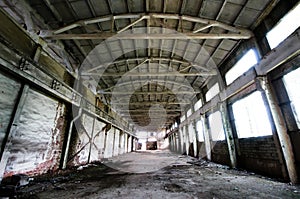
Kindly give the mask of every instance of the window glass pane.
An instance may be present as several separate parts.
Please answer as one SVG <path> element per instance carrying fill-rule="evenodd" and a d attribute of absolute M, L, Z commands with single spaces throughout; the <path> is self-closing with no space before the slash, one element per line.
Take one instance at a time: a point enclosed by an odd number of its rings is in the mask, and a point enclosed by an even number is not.
<path fill-rule="evenodd" d="M 183 115 L 180 119 L 181 122 L 185 121 L 186 117 L 185 119 L 185 115 Z"/>
<path fill-rule="evenodd" d="M 300 3 L 298 3 L 295 7 L 294 9 L 293 9 L 289 12 L 279 21 L 277 25 L 268 32 L 266 36 L 271 49 L 275 48 L 276 47 L 291 34 L 300 26 Z"/>
<path fill-rule="evenodd" d="M 218 83 L 217 83 L 213 85 L 207 92 L 205 96 L 206 97 L 206 101 L 209 101 L 210 100 L 219 93 L 220 89 L 219 91 L 219 87 Z"/>
<path fill-rule="evenodd" d="M 233 112 L 235 120 L 235 124 L 238 136 L 240 138 L 255 137 L 268 135 L 272 135 L 272 131 L 269 119 L 267 114 L 267 110 L 264 104 L 262 96 L 260 92 L 256 91 L 248 96 L 236 102 L 232 106 Z"/>
<path fill-rule="evenodd" d="M 220 111 L 217 111 L 213 113 L 208 117 L 209 124 L 211 135 L 213 141 L 224 140 L 225 140 L 225 135 L 223 127 L 221 115 Z"/>
<path fill-rule="evenodd" d="M 200 142 L 204 142 L 204 138 L 203 133 L 204 133 L 203 124 L 202 120 L 198 120 L 196 123 L 197 133 L 199 143 Z"/>
<path fill-rule="evenodd" d="M 284 83 L 286 87 L 288 94 L 288 95 L 290 99 L 293 112 L 294 115 L 297 123 L 298 128 L 300 128 L 300 94 L 299 90 L 300 86 L 300 68 L 297 69 L 291 72 L 284 76 Z"/>
<path fill-rule="evenodd" d="M 254 65 L 257 64 L 257 57 L 255 52 L 252 48 L 231 68 L 225 75 L 226 84 L 228 85 L 230 84 L 240 76 L 247 71 Z"/>
<path fill-rule="evenodd" d="M 187 112 L 187 117 L 191 116 L 192 112 L 192 110 L 190 108 Z"/>
<path fill-rule="evenodd" d="M 195 111 L 200 109 L 202 106 L 202 100 L 200 99 L 195 103 L 194 108 Z"/>

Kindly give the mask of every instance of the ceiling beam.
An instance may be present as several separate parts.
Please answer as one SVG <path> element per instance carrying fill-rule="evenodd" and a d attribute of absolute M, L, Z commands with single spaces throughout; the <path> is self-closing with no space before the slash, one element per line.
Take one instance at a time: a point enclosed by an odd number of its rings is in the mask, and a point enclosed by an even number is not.
<path fill-rule="evenodd" d="M 113 103 L 113 102 L 110 104 L 115 105 L 144 105 L 142 106 L 147 105 L 157 104 L 166 105 L 184 105 L 191 104 L 191 102 L 159 102 L 155 101 L 155 102 L 144 101 L 144 102 L 119 102 Z"/>
<path fill-rule="evenodd" d="M 104 74 L 98 73 L 82 73 L 81 76 L 92 76 L 111 77 L 122 77 L 120 76 L 127 77 L 168 77 L 173 76 L 171 77 L 178 76 L 182 77 L 191 76 L 212 76 L 217 75 L 217 71 L 213 69 L 214 70 L 212 70 L 208 72 L 187 73 L 171 72 L 150 73 L 144 72 L 136 72 L 118 73 L 102 73 Z"/>
<path fill-rule="evenodd" d="M 195 94 L 200 93 L 200 91 L 175 91 L 169 90 L 171 91 L 136 91 L 132 92 L 128 91 L 115 91 L 109 92 L 111 91 L 98 92 L 105 95 L 111 94 L 116 95 L 148 95 L 157 94 L 155 95 L 164 94 Z"/>
<path fill-rule="evenodd" d="M 248 39 L 252 37 L 253 33 L 246 29 L 233 26 L 220 22 L 216 20 L 211 20 L 198 17 L 194 17 L 186 15 L 158 13 L 151 13 L 149 14 L 142 13 L 138 14 L 132 14 L 112 15 L 83 20 L 74 23 L 56 30 L 49 32 L 49 35 L 43 36 L 47 38 L 58 39 L 106 39 L 115 35 L 117 33 L 106 34 L 108 33 L 90 34 L 60 34 L 75 28 L 82 27 L 92 24 L 118 20 L 121 19 L 135 19 L 135 21 L 127 25 L 120 30 L 120 33 L 128 29 L 141 21 L 146 20 L 159 19 L 174 20 L 178 20 L 181 22 L 186 21 L 200 24 L 203 25 L 193 32 L 186 33 L 190 38 L 197 39 L 221 39 L 225 38 L 238 39 Z M 197 34 L 197 33 L 212 27 L 218 27 L 230 32 L 231 33 L 225 34 Z M 132 34 L 138 36 L 137 39 L 158 39 L 160 34 L 145 34 L 149 36 L 138 34 Z M 188 39 L 184 36 L 178 37 L 178 35 L 170 35 L 169 37 L 165 37 L 161 39 L 184 39 L 182 38 Z M 130 37 L 130 33 L 129 35 L 124 34 L 122 38 L 125 39 L 134 39 L 134 37 Z"/>
<path fill-rule="evenodd" d="M 101 33 L 90 33 L 72 34 L 68 34 L 48 35 L 44 36 L 45 39 L 68 40 L 85 40 L 89 39 L 93 40 L 98 39 L 103 39 L 103 40 L 114 37 L 116 39 L 138 40 L 165 39 L 172 40 L 177 39 L 188 40 L 195 39 L 193 40 L 202 39 L 238 39 L 236 40 L 243 39 L 247 39 L 251 38 L 251 35 L 244 35 L 236 33 L 220 33 L 222 34 L 214 33 L 183 33 L 185 34 L 177 33 L 164 34 L 160 33 L 133 33 L 127 34 L 129 33 L 123 33 L 119 34 L 108 32 L 105 32 Z"/>
<path fill-rule="evenodd" d="M 206 71 L 210 71 L 210 69 L 206 67 L 198 65 L 196 62 L 191 62 L 178 59 L 174 58 L 160 57 L 135 57 L 137 58 L 120 59 L 109 62 L 102 63 L 102 64 L 89 69 L 86 71 L 84 72 L 91 72 L 104 67 L 106 68 L 108 66 L 114 64 L 119 64 L 124 62 L 128 63 L 129 62 L 144 61 L 146 60 L 150 62 L 163 61 L 178 63 L 183 64 L 187 64 L 188 66 L 186 67 L 195 67 L 196 69 L 200 69 Z"/>

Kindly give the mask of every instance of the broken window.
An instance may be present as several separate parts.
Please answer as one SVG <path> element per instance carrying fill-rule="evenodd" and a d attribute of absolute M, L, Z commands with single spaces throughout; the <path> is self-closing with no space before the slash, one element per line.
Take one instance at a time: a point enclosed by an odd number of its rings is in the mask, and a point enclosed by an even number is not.
<path fill-rule="evenodd" d="M 284 83 L 286 87 L 287 91 L 291 104 L 292 109 L 297 123 L 298 128 L 300 128 L 300 92 L 298 91 L 300 86 L 300 68 L 297 69 L 287 74 L 283 77 Z"/>
<path fill-rule="evenodd" d="M 223 126 L 221 115 L 221 112 L 219 111 L 217 111 L 209 115 L 208 119 L 209 123 L 209 127 L 211 135 L 212 140 L 215 141 L 225 140 L 225 135 L 224 131 Z"/>
<path fill-rule="evenodd" d="M 220 92 L 219 86 L 217 82 L 216 84 L 214 84 L 207 92 L 205 96 L 206 98 L 207 103 L 209 101 Z"/>
<path fill-rule="evenodd" d="M 290 35 L 300 26 L 300 3 L 298 3 L 295 7 L 284 16 L 272 29 L 268 32 L 266 36 L 270 47 L 272 49 L 276 47 Z"/>
<path fill-rule="evenodd" d="M 241 138 L 256 137 L 261 136 L 272 135 L 272 130 L 265 105 L 261 93 L 258 91 L 256 91 L 244 98 L 239 100 L 232 105 L 233 114 L 234 116 L 236 129 L 238 137 Z"/>
<path fill-rule="evenodd" d="M 226 84 L 228 85 L 230 84 L 240 76 L 247 71 L 253 66 L 256 64 L 257 64 L 257 58 L 256 53 L 254 49 L 250 49 L 250 50 L 246 52 L 242 58 L 228 71 L 225 75 Z"/>

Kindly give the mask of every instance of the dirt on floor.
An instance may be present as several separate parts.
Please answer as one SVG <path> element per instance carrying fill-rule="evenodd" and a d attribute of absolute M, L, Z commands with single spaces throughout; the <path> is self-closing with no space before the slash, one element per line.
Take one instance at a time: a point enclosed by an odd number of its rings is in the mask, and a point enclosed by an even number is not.
<path fill-rule="evenodd" d="M 225 166 L 204 161 L 185 156 L 176 155 L 166 151 L 154 151 L 150 152 L 135 152 L 110 159 L 105 162 L 83 166 L 55 174 L 35 177 L 28 185 L 21 187 L 18 191 L 18 198 L 39 198 L 43 199 L 76 198 L 86 198 L 90 199 L 107 198 L 120 198 L 124 199 L 139 198 L 170 198 L 174 199 L 203 198 L 287 198 L 300 198 L 300 187 L 281 182 L 248 172 L 231 169 Z M 126 170 L 117 170 L 122 164 L 126 165 Z"/>

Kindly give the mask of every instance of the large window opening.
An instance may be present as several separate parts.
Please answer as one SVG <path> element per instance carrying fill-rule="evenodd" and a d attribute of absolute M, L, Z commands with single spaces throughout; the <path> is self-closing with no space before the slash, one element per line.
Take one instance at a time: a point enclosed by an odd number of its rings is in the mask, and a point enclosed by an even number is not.
<path fill-rule="evenodd" d="M 276 26 L 275 26 L 268 32 L 266 36 L 271 49 L 275 48 L 276 47 L 290 35 L 300 26 L 300 3 L 299 3 L 289 12 L 278 22 Z"/>
<path fill-rule="evenodd" d="M 240 76 L 248 70 L 254 65 L 257 64 L 257 58 L 256 53 L 254 49 L 250 49 L 226 74 L 225 75 L 226 84 L 228 85 L 230 84 Z"/>
<path fill-rule="evenodd" d="M 213 85 L 207 92 L 205 96 L 207 102 L 209 101 L 220 92 L 219 85 L 218 83 L 217 83 Z"/>
<path fill-rule="evenodd" d="M 300 128 L 300 94 L 299 90 L 300 86 L 300 68 L 297 69 L 287 74 L 283 77 L 284 83 L 286 87 L 291 104 L 292 109 L 297 123 L 298 128 Z"/>
<path fill-rule="evenodd" d="M 237 133 L 239 138 L 257 137 L 260 136 L 272 135 L 272 130 L 265 105 L 261 94 L 259 91 L 255 91 L 255 92 L 244 98 L 236 102 L 232 106 L 233 113 L 235 120 L 235 124 Z"/>
<path fill-rule="evenodd" d="M 194 108 L 195 111 L 199 110 L 202 106 L 202 100 L 200 99 L 195 103 Z"/>
<path fill-rule="evenodd" d="M 224 131 L 223 126 L 221 115 L 221 112 L 219 111 L 213 112 L 215 113 L 210 114 L 208 118 L 210 131 L 212 140 L 214 141 L 218 141 L 225 140 L 225 135 Z"/>
<path fill-rule="evenodd" d="M 196 123 L 197 135 L 199 143 L 200 142 L 204 142 L 204 134 L 203 136 L 204 131 L 203 124 L 202 120 L 198 120 Z"/>

